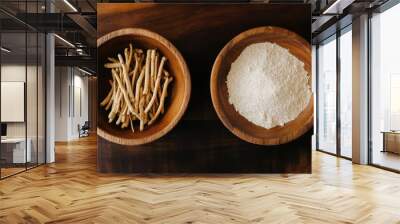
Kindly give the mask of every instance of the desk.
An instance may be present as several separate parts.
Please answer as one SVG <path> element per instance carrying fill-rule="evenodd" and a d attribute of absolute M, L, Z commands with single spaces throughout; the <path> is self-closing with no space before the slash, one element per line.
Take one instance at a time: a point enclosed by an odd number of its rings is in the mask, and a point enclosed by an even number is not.
<path fill-rule="evenodd" d="M 382 152 L 390 152 L 400 154 L 400 131 L 385 131 L 381 132 L 383 135 L 383 148 Z"/>
<path fill-rule="evenodd" d="M 31 148 L 32 142 L 30 138 L 27 138 L 27 142 L 26 153 L 25 152 L 25 138 L 4 138 L 6 139 L 1 139 L 2 151 L 2 156 L 6 161 L 6 163 L 20 163 L 31 162 Z"/>

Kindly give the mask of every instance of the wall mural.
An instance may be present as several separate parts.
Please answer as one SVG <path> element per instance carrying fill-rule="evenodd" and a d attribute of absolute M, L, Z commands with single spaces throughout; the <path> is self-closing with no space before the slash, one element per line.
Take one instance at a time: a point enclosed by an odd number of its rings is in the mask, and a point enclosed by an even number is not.
<path fill-rule="evenodd" d="M 103 3 L 98 5 L 98 123 L 98 172 L 150 173 L 311 173 L 311 139 L 313 120 L 313 99 L 311 89 L 311 10 L 309 5 L 263 4 L 155 4 L 135 3 L 129 4 Z"/>

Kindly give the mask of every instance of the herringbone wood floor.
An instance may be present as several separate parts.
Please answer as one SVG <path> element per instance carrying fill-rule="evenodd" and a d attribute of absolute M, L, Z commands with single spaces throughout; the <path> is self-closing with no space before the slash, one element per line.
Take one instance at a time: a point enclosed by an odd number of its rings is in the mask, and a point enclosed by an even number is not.
<path fill-rule="evenodd" d="M 313 153 L 313 174 L 309 175 L 213 175 L 191 176 L 152 176 L 108 175 L 96 173 L 95 164 L 96 160 L 95 139 L 92 137 L 67 144 L 57 144 L 57 163 L 40 167 L 22 174 L 0 181 L 0 223 L 159 223 L 337 223 L 400 223 L 400 175 L 375 168 L 366 166 L 353 165 L 348 161 L 317 152 Z"/>

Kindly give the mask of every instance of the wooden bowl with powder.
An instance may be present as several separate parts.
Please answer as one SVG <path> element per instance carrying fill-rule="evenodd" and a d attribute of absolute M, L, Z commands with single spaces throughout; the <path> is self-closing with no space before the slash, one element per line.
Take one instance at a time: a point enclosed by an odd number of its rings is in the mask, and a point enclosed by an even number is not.
<path fill-rule="evenodd" d="M 234 134 L 243 140 L 254 144 L 265 145 L 277 145 L 286 143 L 296 139 L 306 133 L 313 126 L 313 99 L 311 91 L 311 48 L 309 43 L 297 34 L 283 28 L 267 26 L 269 27 L 260 27 L 248 30 L 236 36 L 221 50 L 213 65 L 210 83 L 210 88 L 213 104 L 218 116 L 225 126 Z M 275 67 L 288 70 L 285 78 L 285 73 L 278 70 L 274 74 L 275 81 L 266 81 L 263 74 L 257 76 L 257 72 L 273 71 Z M 277 50 L 284 53 L 282 58 L 276 53 L 267 56 L 259 46 Z M 264 56 L 272 68 L 265 68 L 267 64 L 259 63 L 260 69 L 257 64 Z M 301 64 L 302 73 L 292 69 L 299 69 Z M 246 69 L 244 62 L 252 65 Z M 250 54 L 258 52 L 261 56 Z M 266 97 L 260 97 L 263 93 Z M 265 121 L 259 118 L 265 117 Z M 235 73 L 234 69 L 240 71 Z"/>

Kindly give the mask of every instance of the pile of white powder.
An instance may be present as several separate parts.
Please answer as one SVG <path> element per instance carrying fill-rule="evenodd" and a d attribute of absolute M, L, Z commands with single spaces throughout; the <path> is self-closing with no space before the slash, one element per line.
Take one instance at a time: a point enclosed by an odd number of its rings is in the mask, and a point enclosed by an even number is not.
<path fill-rule="evenodd" d="M 305 108 L 308 104 L 312 95 L 308 83 L 308 77 L 303 62 L 298 59 L 294 56 L 286 49 L 274 43 L 267 42 L 253 44 L 245 48 L 237 59 L 232 64 L 226 81 L 229 95 L 229 102 L 234 105 L 235 110 L 251 122 L 257 125 L 268 129 L 279 125 L 281 126 L 290 121 L 295 119 Z"/>

